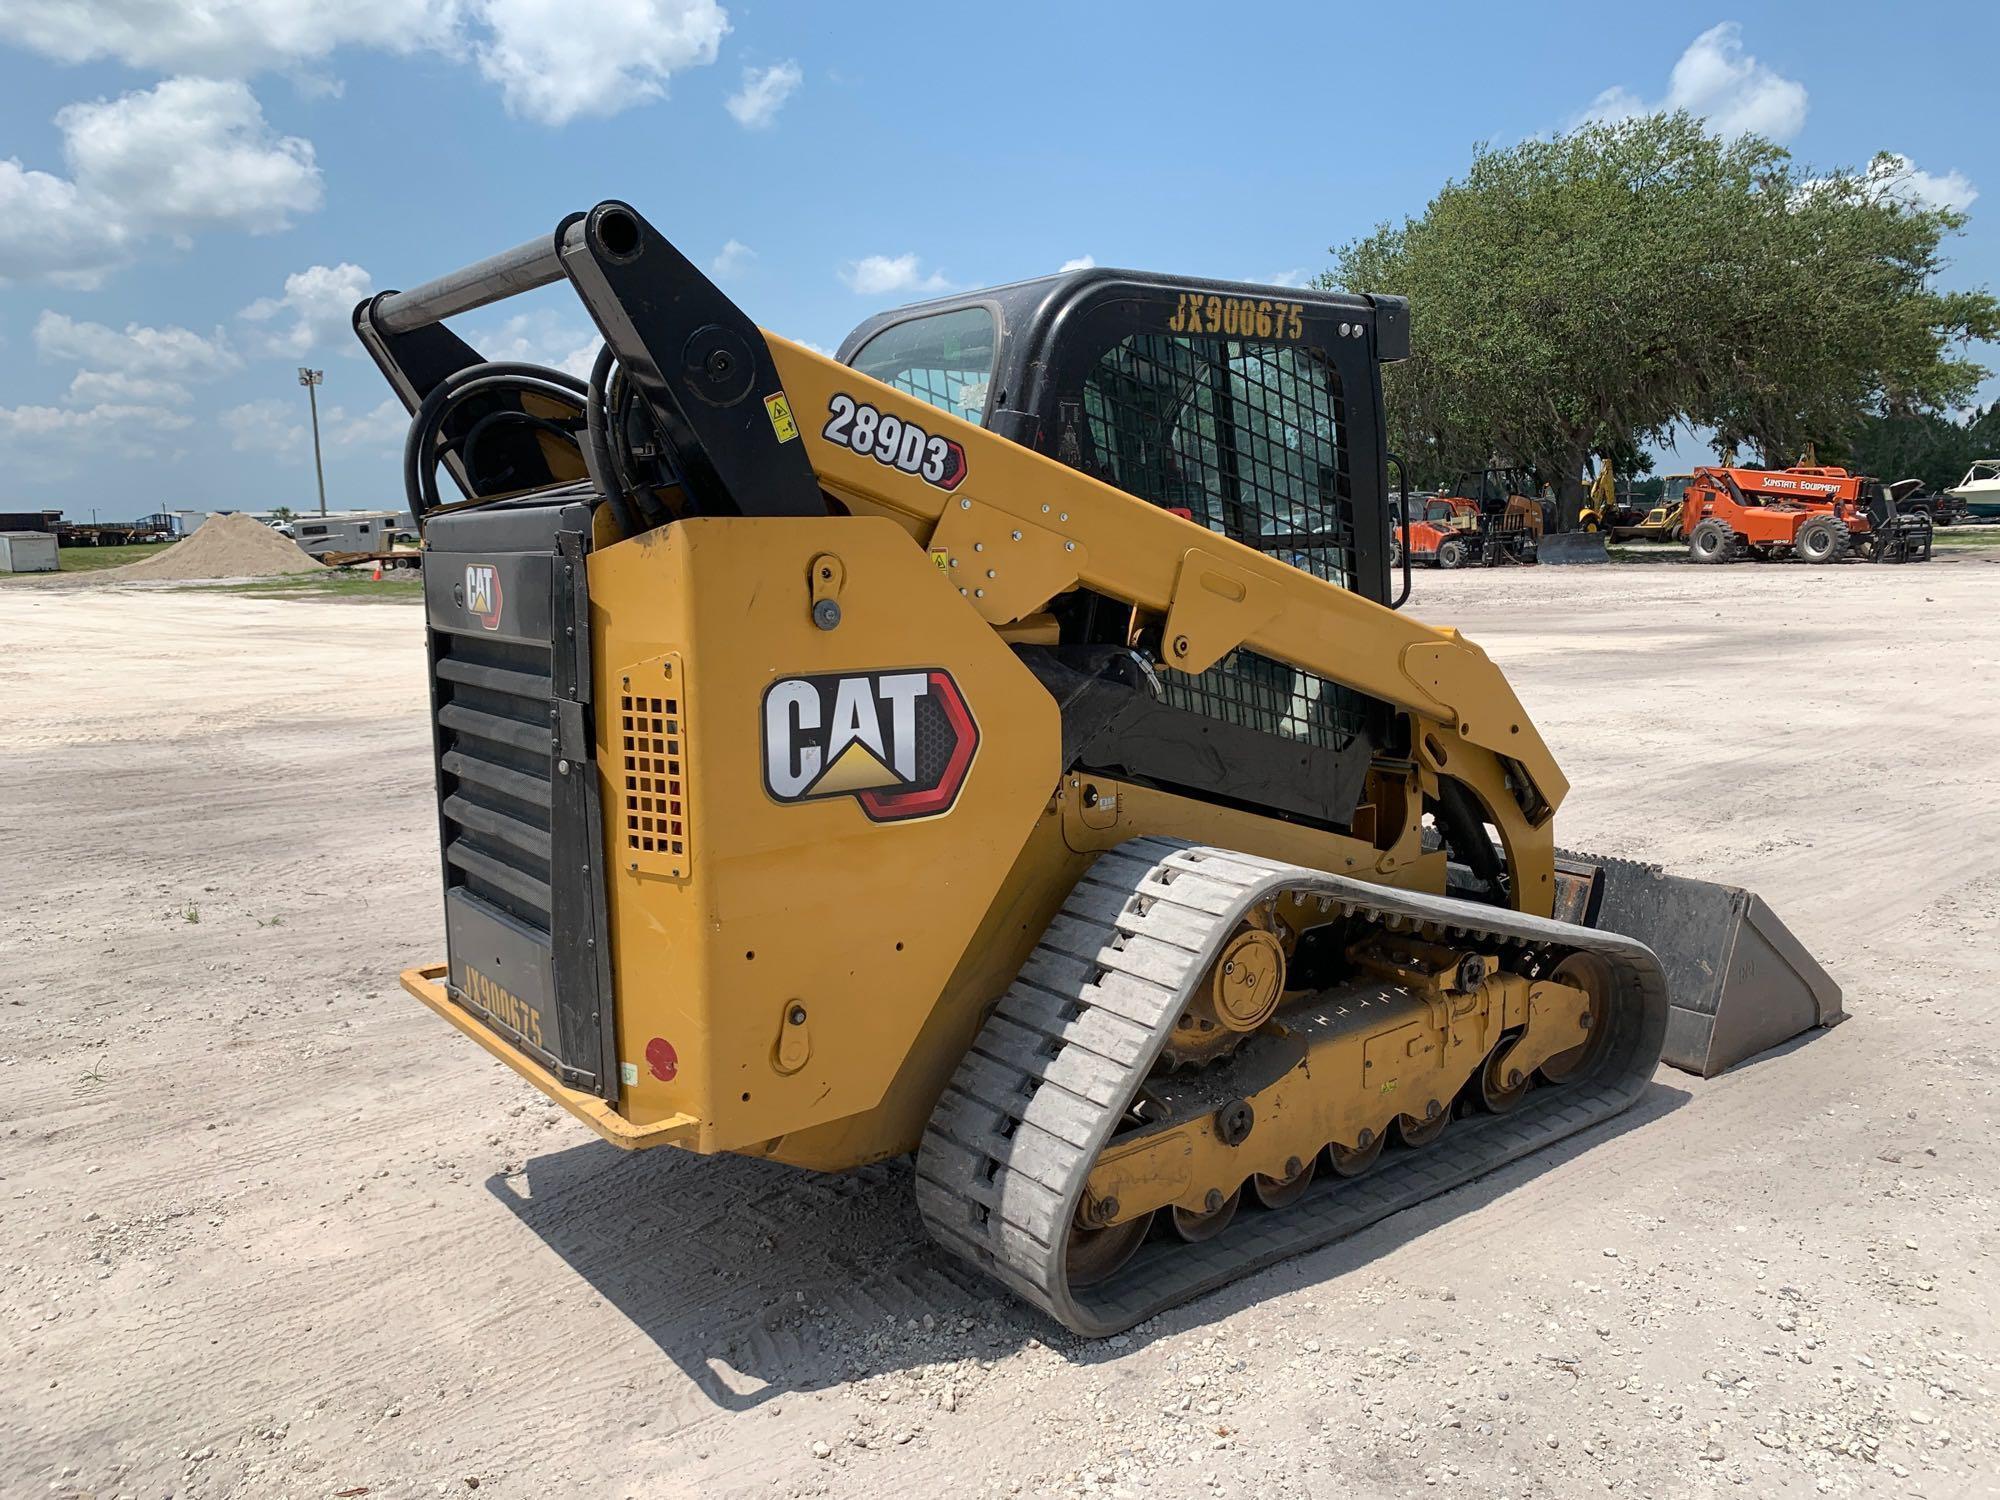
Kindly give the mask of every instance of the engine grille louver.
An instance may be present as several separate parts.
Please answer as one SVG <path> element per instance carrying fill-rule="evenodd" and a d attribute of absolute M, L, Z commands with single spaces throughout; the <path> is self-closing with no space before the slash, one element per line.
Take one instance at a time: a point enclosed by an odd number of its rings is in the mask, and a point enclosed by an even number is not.
<path fill-rule="evenodd" d="M 550 856 L 550 651 L 539 646 L 461 635 L 440 635 L 436 674 L 439 681 L 438 731 L 441 767 L 449 779 L 443 791 L 444 847 L 450 882 L 545 935 L 551 931 Z"/>

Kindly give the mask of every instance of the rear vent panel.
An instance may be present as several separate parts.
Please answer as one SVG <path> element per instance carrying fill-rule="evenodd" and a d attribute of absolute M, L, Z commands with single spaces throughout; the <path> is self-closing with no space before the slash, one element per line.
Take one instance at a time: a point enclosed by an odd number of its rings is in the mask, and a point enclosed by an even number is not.
<path fill-rule="evenodd" d="M 619 814 L 628 869 L 686 879 L 690 860 L 690 806 L 688 797 L 685 686 L 678 653 L 639 662 L 621 674 L 618 713 L 621 790 Z"/>
<path fill-rule="evenodd" d="M 437 510 L 425 518 L 423 565 L 449 988 L 454 1003 L 565 1086 L 616 1101 L 620 1088 L 606 895 L 606 851 L 620 851 L 616 828 L 616 730 L 600 746 L 596 730 L 611 727 L 611 705 L 594 694 L 587 565 L 593 508 L 570 493 Z"/>

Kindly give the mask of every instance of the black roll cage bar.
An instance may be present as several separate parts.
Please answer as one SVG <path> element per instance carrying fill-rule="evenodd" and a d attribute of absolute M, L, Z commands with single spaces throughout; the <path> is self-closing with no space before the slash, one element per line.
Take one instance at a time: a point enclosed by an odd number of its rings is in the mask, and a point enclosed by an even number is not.
<path fill-rule="evenodd" d="M 355 307 L 354 330 L 408 410 L 415 415 L 435 392 L 485 364 L 477 352 L 442 325 L 443 320 L 567 278 L 572 284 L 621 372 L 645 406 L 668 448 L 694 515 L 825 515 L 826 503 L 801 443 L 780 441 L 764 402 L 783 393 L 768 346 L 756 325 L 667 239 L 628 204 L 609 200 L 563 219 L 553 233 L 405 291 L 386 291 Z M 444 462 L 467 499 L 486 498 L 460 447 L 476 422 L 499 409 L 526 412 L 520 393 L 495 388 L 443 421 L 428 452 L 411 455 L 415 464 Z M 514 471 L 554 479 L 534 448 L 535 428 L 527 422 L 492 439 L 513 443 Z M 592 473 L 601 490 L 615 495 L 613 475 Z"/>

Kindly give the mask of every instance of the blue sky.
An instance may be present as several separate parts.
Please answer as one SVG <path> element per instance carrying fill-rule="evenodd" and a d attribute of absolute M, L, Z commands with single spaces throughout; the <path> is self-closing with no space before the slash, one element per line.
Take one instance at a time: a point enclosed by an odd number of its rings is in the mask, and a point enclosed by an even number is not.
<path fill-rule="evenodd" d="M 72 515 L 314 504 L 300 363 L 320 366 L 329 499 L 336 508 L 399 503 L 400 416 L 345 324 L 361 292 L 409 285 L 548 230 L 563 213 L 615 195 L 636 203 L 766 326 L 830 349 L 865 314 L 945 286 L 982 285 L 1045 272 L 1073 259 L 1250 280 L 1297 280 L 1325 268 L 1328 247 L 1420 207 L 1482 140 L 1505 143 L 1596 115 L 1685 103 L 1725 130 L 1762 129 L 1815 165 L 1863 164 L 1879 149 L 1908 158 L 1905 191 L 1970 205 L 1948 283 L 2000 285 L 2000 137 L 1991 71 L 2000 13 L 1991 3 L 1929 5 L 1897 22 L 1854 0 L 1687 11 L 1676 7 L 1019 4 L 1011 8 L 665 0 L 240 0 L 0 0 L 0 510 L 62 506 Z M 588 321 L 560 287 L 459 321 L 488 356 L 587 361 Z"/>

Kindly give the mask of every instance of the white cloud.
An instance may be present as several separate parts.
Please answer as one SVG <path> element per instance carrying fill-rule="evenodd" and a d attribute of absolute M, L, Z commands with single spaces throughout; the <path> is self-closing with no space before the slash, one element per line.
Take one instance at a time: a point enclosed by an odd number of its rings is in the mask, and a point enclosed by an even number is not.
<path fill-rule="evenodd" d="M 1978 190 L 1964 174 L 1956 170 L 1933 175 L 1920 169 L 1907 157 L 1897 153 L 1882 153 L 1871 165 L 1867 174 L 1869 184 L 1885 195 L 1899 198 L 1921 208 L 1946 208 L 1963 211 L 1979 197 Z"/>
<path fill-rule="evenodd" d="M 339 99 L 345 96 L 345 82 L 341 78 L 314 70 L 293 68 L 287 71 L 287 76 L 296 94 L 305 100 Z"/>
<path fill-rule="evenodd" d="M 71 473 L 78 462 L 98 459 L 108 452 L 165 462 L 178 455 L 161 449 L 162 435 L 191 427 L 193 419 L 185 413 L 154 404 L 106 402 L 84 408 L 29 405 L 0 409 L 0 450 L 6 453 L 11 473 L 17 480 L 25 474 L 50 475 Z"/>
<path fill-rule="evenodd" d="M 551 125 L 583 116 L 610 116 L 638 102 L 663 97 L 672 73 L 713 63 L 729 26 L 726 12 L 713 0 L 596 0 L 580 5 L 570 0 L 483 0 L 477 7 L 491 34 L 475 48 L 481 74 L 501 87 L 508 110 Z"/>
<path fill-rule="evenodd" d="M 122 331 L 89 321 L 80 322 L 53 311 L 43 311 L 32 334 L 38 352 L 45 359 L 74 362 L 89 369 L 113 371 L 132 376 L 153 376 L 185 381 L 213 378 L 238 368 L 241 362 L 220 328 L 209 338 L 179 326 L 153 327 L 129 322 Z"/>
<path fill-rule="evenodd" d="M 710 273 L 719 280 L 730 280 L 740 277 L 748 271 L 757 258 L 756 251 L 731 237 L 710 264 Z"/>
<path fill-rule="evenodd" d="M 16 280 L 41 279 L 59 286 L 88 290 L 100 285 L 105 275 L 126 260 L 131 235 L 122 222 L 76 183 L 42 171 L 28 169 L 17 158 L 0 161 L 0 286 Z"/>
<path fill-rule="evenodd" d="M 264 233 L 287 228 L 295 215 L 316 211 L 323 199 L 320 174 L 310 142 L 271 131 L 253 94 L 243 83 L 181 76 L 114 100 L 69 105 L 55 116 L 76 181 L 134 224 L 171 233 L 218 226 Z"/>
<path fill-rule="evenodd" d="M 182 428 L 190 425 L 192 419 L 181 413 L 139 405 L 106 403 L 87 409 L 62 408 L 26 405 L 12 408 L 0 407 L 0 429 L 13 434 L 33 435 L 70 432 L 125 423 L 164 429 Z"/>
<path fill-rule="evenodd" d="M 1649 105 L 1636 94 L 1621 85 L 1615 85 L 1602 91 L 1571 121 L 1572 125 L 1613 124 L 1647 114 L 1665 105 Z"/>
<path fill-rule="evenodd" d="M 340 4 L 312 4 L 291 0 L 212 0 L 199 4 L 178 0 L 9 0 L 0 7 L 0 37 L 69 64 L 111 58 L 135 68 L 242 76 L 290 64 L 323 59 L 340 46 L 359 45 L 400 52 L 448 46 L 465 8 L 461 0 L 341 0 Z"/>
<path fill-rule="evenodd" d="M 745 129 L 763 129 L 772 126 L 781 107 L 803 82 L 802 70 L 796 62 L 788 60 L 763 69 L 746 68 L 743 72 L 741 88 L 725 100 L 725 108 Z"/>
<path fill-rule="evenodd" d="M 321 178 L 311 143 L 271 132 L 254 96 L 244 84 L 191 77 L 167 79 L 152 89 L 65 107 L 56 116 L 69 176 L 25 168 L 17 158 L 0 163 L 0 281 L 38 279 L 88 289 L 128 260 L 139 242 L 157 234 L 181 238 L 202 229 L 278 230 L 322 202 Z"/>
<path fill-rule="evenodd" d="M 106 452 L 128 455 L 142 453 L 166 463 L 176 456 L 158 445 L 157 435 L 190 427 L 195 419 L 179 409 L 192 399 L 189 385 L 229 373 L 241 364 L 220 329 L 210 338 L 181 327 L 154 327 L 133 323 L 118 329 L 45 310 L 34 326 L 33 339 L 41 358 L 79 364 L 67 391 L 68 404 L 0 408 L 0 436 L 9 464 L 26 462 L 35 473 L 65 473 L 72 464 Z"/>
<path fill-rule="evenodd" d="M 296 404 L 273 398 L 263 398 L 227 409 L 220 414 L 219 425 L 229 435 L 232 448 L 238 452 L 257 453 L 293 460 L 310 457 L 310 438 L 303 409 L 295 409 Z"/>
<path fill-rule="evenodd" d="M 497 326 L 464 335 L 469 343 L 487 360 L 533 363 L 556 367 L 580 379 L 587 378 L 602 342 L 594 329 L 576 324 L 547 308 L 512 315 Z"/>
<path fill-rule="evenodd" d="M 1288 288 L 1304 288 L 1310 279 L 1310 272 L 1304 268 L 1295 267 L 1270 273 L 1263 279 L 1264 284 Z"/>
<path fill-rule="evenodd" d="M 230 408 L 220 413 L 219 425 L 228 435 L 234 451 L 269 456 L 291 465 L 311 462 L 312 441 L 307 404 L 268 396 Z M 402 443 L 410 419 L 398 400 L 387 398 L 366 412 L 352 415 L 342 404 L 322 405 L 318 414 L 323 448 L 386 448 Z"/>
<path fill-rule="evenodd" d="M 57 312 L 44 312 L 34 325 L 34 347 L 43 359 L 82 365 L 70 383 L 70 416 L 81 423 L 94 405 L 122 408 L 171 408 L 192 400 L 187 386 L 223 376 L 243 363 L 220 328 L 208 339 L 189 328 L 153 328 L 131 321 L 122 328 L 108 328 L 99 322 L 78 322 Z"/>
<path fill-rule="evenodd" d="M 1085 254 L 1064 261 L 1058 268 L 1059 272 L 1068 272 L 1093 268 L 1097 265 L 1093 255 Z"/>
<path fill-rule="evenodd" d="M 354 345 L 349 335 L 353 307 L 374 292 L 371 275 L 359 265 L 344 262 L 331 268 L 320 263 L 286 277 L 282 296 L 260 298 L 242 310 L 240 317 L 269 327 L 261 331 L 262 352 L 289 358 L 301 358 L 318 345 L 331 342 L 346 347 Z"/>
<path fill-rule="evenodd" d="M 382 448 L 402 445 L 409 427 L 410 416 L 398 399 L 388 397 L 365 413 L 349 419 L 343 408 L 336 407 L 328 412 L 323 423 L 330 431 L 332 444 L 339 447 Z"/>
<path fill-rule="evenodd" d="M 1782 76 L 1743 50 L 1740 22 L 1725 21 L 1704 32 L 1689 45 L 1673 66 L 1664 98 L 1650 103 L 1622 85 L 1604 90 L 1581 115 L 1575 123 L 1611 122 L 1660 111 L 1686 110 L 1705 119 L 1716 132 L 1727 138 L 1752 132 L 1783 143 L 1801 130 L 1809 107 L 1806 86 Z"/>
<path fill-rule="evenodd" d="M 135 375 L 120 371 L 79 370 L 70 384 L 68 395 L 73 402 L 87 404 L 112 403 L 117 404 L 168 405 L 184 404 L 192 398 L 185 384 L 175 380 L 154 376 Z"/>
<path fill-rule="evenodd" d="M 338 81 L 312 70 L 345 46 L 405 55 L 428 51 L 459 61 L 475 59 L 482 75 L 500 87 L 509 110 L 554 125 L 582 115 L 608 115 L 662 95 L 672 73 L 712 63 L 730 23 L 718 0 L 443 0 L 342 0 L 339 4 L 260 0 L 0 0 L 0 38 L 69 64 L 108 58 L 141 69 L 242 79 L 272 70 L 288 71 L 306 92 L 334 89 Z"/>
<path fill-rule="evenodd" d="M 875 295 L 898 293 L 939 293 L 949 288 L 950 282 L 939 272 L 923 273 L 916 253 L 908 253 L 898 256 L 871 255 L 849 264 L 840 273 L 842 279 L 856 294 Z"/>
<path fill-rule="evenodd" d="M 1979 191 L 1963 173 L 1953 170 L 1938 175 L 1918 169 L 1909 158 L 1898 153 L 1882 152 L 1858 175 L 1841 178 L 1812 178 L 1801 183 L 1794 193 L 1793 206 L 1802 206 L 1819 195 L 1837 192 L 1861 201 L 1877 202 L 1891 198 L 1916 209 L 1950 209 L 1962 211 L 1979 198 Z"/>
<path fill-rule="evenodd" d="M 128 323 L 121 329 L 44 310 L 31 333 L 40 358 L 79 365 L 69 384 L 66 405 L 28 405 L 0 409 L 0 437 L 9 462 L 28 462 L 36 473 L 64 473 L 75 463 L 106 452 L 144 454 L 165 463 L 177 455 L 159 446 L 158 436 L 190 427 L 195 419 L 179 409 L 192 399 L 189 386 L 221 377 L 239 368 L 241 361 L 220 328 L 210 337 L 182 327 Z"/>

